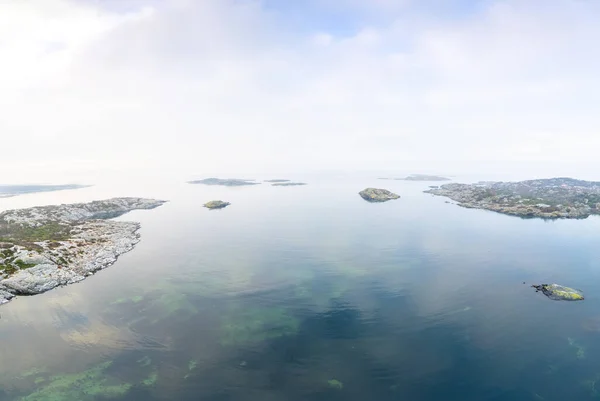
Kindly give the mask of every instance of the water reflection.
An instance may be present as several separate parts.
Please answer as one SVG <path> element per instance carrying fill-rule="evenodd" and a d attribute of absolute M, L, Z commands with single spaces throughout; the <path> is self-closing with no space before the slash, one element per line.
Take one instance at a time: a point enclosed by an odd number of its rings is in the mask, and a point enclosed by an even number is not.
<path fill-rule="evenodd" d="M 29 298 L 22 297 L 0 309 L 0 400 L 283 400 L 431 400 L 534 400 L 593 399 L 598 393 L 600 373 L 595 286 L 590 279 L 596 276 L 598 219 L 551 224 L 513 219 L 487 212 L 460 209 L 420 194 L 420 186 L 394 182 L 404 199 L 395 204 L 373 205 L 362 201 L 355 193 L 355 186 L 340 185 L 325 195 L 336 207 L 322 209 L 323 187 L 293 188 L 293 193 L 270 187 L 235 190 L 194 186 L 168 188 L 160 197 L 172 200 L 164 209 L 119 218 L 141 220 L 143 239 L 134 252 L 124 255 L 116 265 L 81 283 Z M 583 282 L 587 300 L 577 305 L 550 301 L 532 292 L 523 281 Z M 203 199 L 215 197 L 233 201 L 225 213 L 205 213 L 201 206 Z M 264 208 L 264 197 L 281 196 L 281 202 Z"/>

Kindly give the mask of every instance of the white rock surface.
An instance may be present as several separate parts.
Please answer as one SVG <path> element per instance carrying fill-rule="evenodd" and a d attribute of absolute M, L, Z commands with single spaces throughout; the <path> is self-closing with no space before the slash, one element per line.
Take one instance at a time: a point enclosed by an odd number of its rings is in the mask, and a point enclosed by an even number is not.
<path fill-rule="evenodd" d="M 134 209 L 149 209 L 162 205 L 163 201 L 134 198 L 118 198 L 105 201 L 98 201 L 86 204 L 52 206 L 10 211 L 0 214 L 0 218 L 9 223 L 33 227 L 52 222 L 68 223 L 73 226 L 68 240 L 36 242 L 34 247 L 28 248 L 22 245 L 15 245 L 9 250 L 13 253 L 9 260 L 19 260 L 24 267 L 11 274 L 0 275 L 0 305 L 9 301 L 17 295 L 32 295 L 42 293 L 57 287 L 78 282 L 90 275 L 113 264 L 120 255 L 133 249 L 140 239 L 138 232 L 140 223 L 105 220 L 95 220 L 100 217 L 113 217 Z M 0 264 L 7 261 L 0 256 Z"/>

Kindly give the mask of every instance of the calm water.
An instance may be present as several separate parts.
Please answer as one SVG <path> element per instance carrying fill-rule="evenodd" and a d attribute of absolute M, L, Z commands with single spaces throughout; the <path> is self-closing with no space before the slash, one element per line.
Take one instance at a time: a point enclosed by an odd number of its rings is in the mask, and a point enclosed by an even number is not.
<path fill-rule="evenodd" d="M 77 190 L 0 199 L 0 209 L 51 203 L 86 201 L 117 196 L 147 196 L 171 200 L 166 206 L 150 211 L 135 211 L 119 219 L 141 221 L 142 242 L 113 266 L 81 283 L 33 297 L 22 297 L 0 308 L 0 401 L 8 400 L 341 400 L 590 400 L 600 396 L 600 219 L 549 222 L 519 219 L 483 211 L 463 209 L 420 192 L 429 184 L 340 177 L 336 179 L 301 177 L 311 184 L 305 187 L 211 187 L 172 183 L 103 185 Z M 530 289 L 529 283 L 555 282 L 583 289 L 587 300 L 579 303 L 553 302 Z M 355 193 L 367 186 L 382 186 L 403 195 L 400 201 L 369 205 Z M 200 204 L 213 199 L 229 200 L 233 205 L 222 211 L 204 210 Z"/>

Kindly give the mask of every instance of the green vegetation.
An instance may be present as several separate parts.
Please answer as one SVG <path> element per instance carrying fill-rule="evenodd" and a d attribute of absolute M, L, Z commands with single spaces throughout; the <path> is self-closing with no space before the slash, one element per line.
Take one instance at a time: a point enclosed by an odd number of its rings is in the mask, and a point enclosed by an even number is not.
<path fill-rule="evenodd" d="M 36 391 L 20 399 L 20 401 L 71 401 L 76 400 L 81 401 L 94 400 L 100 398 L 113 398 L 122 396 L 130 390 L 131 385 L 126 383 L 115 384 L 111 384 L 112 380 L 104 373 L 110 366 L 112 362 L 105 362 L 87 370 L 77 373 L 58 375 L 47 378 L 41 377 L 35 378 L 38 383 L 46 382 L 47 384 Z"/>
<path fill-rule="evenodd" d="M 26 242 L 56 241 L 67 240 L 70 236 L 72 226 L 64 223 L 54 222 L 49 222 L 43 225 L 35 227 L 25 226 L 17 224 L 10 224 L 3 221 L 0 225 L 0 241 L 5 242 L 15 241 Z"/>
<path fill-rule="evenodd" d="M 146 379 L 142 381 L 142 384 L 145 386 L 152 386 L 157 383 L 158 377 L 158 373 L 156 372 L 152 372 Z"/>
<path fill-rule="evenodd" d="M 343 383 L 340 381 L 336 379 L 335 379 L 328 380 L 328 386 L 331 388 L 340 390 L 343 389 Z"/>
<path fill-rule="evenodd" d="M 585 348 L 579 344 L 572 338 L 569 337 L 568 340 L 569 346 L 573 347 L 576 351 L 576 355 L 577 359 L 584 359 L 585 357 Z"/>
<path fill-rule="evenodd" d="M 299 321 L 295 317 L 291 316 L 282 308 L 252 308 L 248 309 L 237 310 L 224 318 L 222 326 L 222 335 L 220 341 L 222 345 L 230 345 L 256 343 L 279 337 L 296 334 L 299 327 Z"/>
<path fill-rule="evenodd" d="M 22 259 L 18 259 L 14 261 L 14 264 L 20 269 L 25 269 L 36 266 L 36 264 L 26 263 L 21 260 Z"/>

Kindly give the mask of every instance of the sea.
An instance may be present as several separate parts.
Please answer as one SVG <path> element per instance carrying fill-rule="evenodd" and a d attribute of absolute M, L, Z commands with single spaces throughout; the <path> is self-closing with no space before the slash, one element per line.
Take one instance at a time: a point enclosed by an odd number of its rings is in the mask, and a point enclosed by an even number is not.
<path fill-rule="evenodd" d="M 185 400 L 238 401 L 519 401 L 593 400 L 600 398 L 600 218 L 549 221 L 513 217 L 482 210 L 466 209 L 422 191 L 439 183 L 378 180 L 376 176 L 341 174 L 333 175 L 246 177 L 260 179 L 292 178 L 309 184 L 295 187 L 274 187 L 267 183 L 242 187 L 189 185 L 184 180 L 106 183 L 80 189 L 30 194 L 0 199 L 0 210 L 50 204 L 82 202 L 119 196 L 151 197 L 170 201 L 157 209 L 132 211 L 117 220 L 141 222 L 141 242 L 112 266 L 81 282 L 32 297 L 19 297 L 0 308 L 0 401 L 85 401 L 92 400 L 147 401 Z M 557 283 L 583 290 L 586 298 L 581 302 L 552 301 L 529 286 L 544 283 Z M 357 195 L 365 187 L 386 188 L 401 195 L 401 200 L 369 204 Z M 232 203 L 223 210 L 207 210 L 202 204 L 215 198 Z M 457 181 L 469 181 L 469 177 L 451 177 Z"/>

